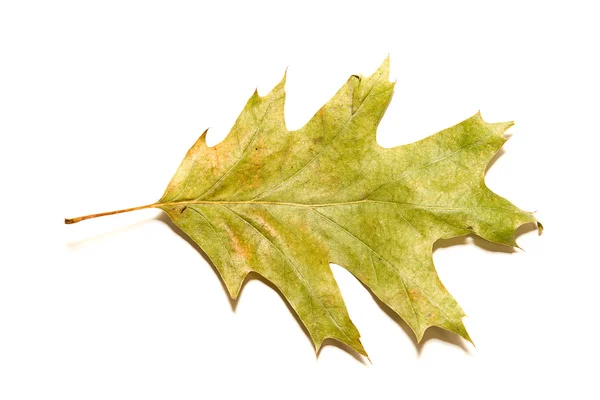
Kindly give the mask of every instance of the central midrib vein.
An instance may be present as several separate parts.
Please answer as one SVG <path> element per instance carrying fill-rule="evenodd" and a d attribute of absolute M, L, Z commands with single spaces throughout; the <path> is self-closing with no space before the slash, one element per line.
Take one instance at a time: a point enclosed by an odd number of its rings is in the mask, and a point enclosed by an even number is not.
<path fill-rule="evenodd" d="M 311 204 L 288 202 L 266 201 L 220 201 L 216 200 L 212 201 L 208 200 L 190 200 L 184 201 L 158 203 L 153 204 L 152 207 L 188 206 L 193 205 L 273 205 L 290 206 L 307 208 L 320 207 L 340 206 L 367 203 L 389 203 L 391 202 L 386 202 L 370 200 L 360 200 L 344 202 L 330 203 L 319 203 Z"/>
<path fill-rule="evenodd" d="M 515 210 L 499 207 L 473 206 L 457 207 L 438 205 L 432 205 L 412 203 L 378 200 L 363 199 L 354 201 L 325 203 L 316 203 L 312 204 L 288 202 L 268 201 L 255 201 L 251 200 L 245 201 L 194 200 L 160 203 L 156 203 L 140 207 L 135 209 L 177 206 L 206 205 L 262 205 L 285 206 L 308 208 L 328 207 L 365 204 L 383 204 L 399 206 L 404 206 L 416 208 L 422 208 L 446 210 L 466 210 L 479 208 L 513 212 Z"/>

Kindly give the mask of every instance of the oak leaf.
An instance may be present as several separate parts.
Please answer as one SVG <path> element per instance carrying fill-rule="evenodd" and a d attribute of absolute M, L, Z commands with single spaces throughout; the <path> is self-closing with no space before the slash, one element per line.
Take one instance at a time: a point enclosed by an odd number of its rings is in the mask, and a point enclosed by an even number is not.
<path fill-rule="evenodd" d="M 438 326 L 471 341 L 461 319 L 466 315 L 440 281 L 432 262 L 432 246 L 437 240 L 473 233 L 492 242 L 515 247 L 515 231 L 520 225 L 537 221 L 531 213 L 523 211 L 487 188 L 484 181 L 486 166 L 507 139 L 503 134 L 513 123 L 485 123 L 479 114 L 418 142 L 393 148 L 382 148 L 376 141 L 376 129 L 391 99 L 394 86 L 389 80 L 389 59 L 371 77 L 351 76 L 344 86 L 298 131 L 289 131 L 284 122 L 285 78 L 266 96 L 253 93 L 226 139 L 212 147 L 206 146 L 206 131 L 189 150 L 160 200 L 156 203 L 119 212 L 151 207 L 163 209 L 178 227 L 200 246 L 217 268 L 232 298 L 237 298 L 245 278 L 252 271 L 261 275 L 277 287 L 305 325 L 318 351 L 324 339 L 333 338 L 366 355 L 357 330 L 350 318 L 329 264 L 334 263 L 346 268 L 407 323 L 420 341 L 427 327 Z M 65 220 L 69 224 L 93 217 L 117 213 L 112 212 Z"/>

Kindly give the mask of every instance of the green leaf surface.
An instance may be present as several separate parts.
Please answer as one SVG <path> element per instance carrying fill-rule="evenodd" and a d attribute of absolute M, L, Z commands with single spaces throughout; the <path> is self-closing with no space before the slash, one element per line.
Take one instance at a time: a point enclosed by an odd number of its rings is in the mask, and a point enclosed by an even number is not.
<path fill-rule="evenodd" d="M 150 207 L 159 207 L 206 253 L 219 272 L 231 296 L 236 298 L 248 273 L 256 272 L 274 284 L 282 293 L 308 330 L 317 350 L 326 338 L 334 338 L 366 356 L 357 328 L 351 320 L 329 265 L 334 263 L 346 268 L 407 323 L 420 341 L 427 327 L 438 326 L 470 340 L 462 320 L 464 312 L 442 284 L 433 265 L 432 250 L 435 240 L 473 233 L 492 242 L 515 247 L 515 231 L 520 225 L 537 221 L 532 214 L 521 210 L 486 187 L 484 180 L 486 166 L 507 139 L 503 134 L 513 123 L 485 123 L 478 114 L 456 125 L 415 143 L 393 148 L 383 148 L 376 142 L 376 129 L 392 97 L 394 86 L 389 80 L 389 59 L 371 77 L 353 76 L 300 130 L 288 131 L 284 121 L 285 78 L 266 96 L 252 95 L 227 137 L 213 148 L 206 145 L 206 131 L 188 152 L 161 199 Z"/>

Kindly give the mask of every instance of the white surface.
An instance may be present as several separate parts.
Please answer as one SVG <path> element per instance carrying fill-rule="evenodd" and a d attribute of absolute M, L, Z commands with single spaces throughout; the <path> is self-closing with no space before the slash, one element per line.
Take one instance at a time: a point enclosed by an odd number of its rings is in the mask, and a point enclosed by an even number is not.
<path fill-rule="evenodd" d="M 325 2 L 153 2 L 2 2 L 0 6 L 0 171 L 2 186 L 0 273 L 0 399 L 175 399 L 220 398 L 270 399 L 363 398 L 599 398 L 597 382 L 599 281 L 597 225 L 600 87 L 599 26 L 593 3 L 509 2 L 413 2 L 419 6 L 376 1 L 336 4 Z M 407 328 L 388 316 L 354 278 L 339 266 L 332 267 L 373 364 L 362 362 L 336 346 L 326 346 L 317 359 L 310 341 L 277 293 L 256 279 L 248 282 L 234 312 L 216 274 L 191 245 L 174 232 L 155 209 L 64 226 L 63 218 L 150 203 L 158 199 L 188 148 L 205 128 L 210 126 L 209 143 L 216 143 L 226 134 L 254 88 L 267 93 L 288 68 L 286 120 L 290 129 L 298 128 L 353 74 L 371 74 L 389 52 L 396 93 L 378 132 L 380 144 L 390 147 L 417 140 L 480 112 L 488 122 L 515 120 L 511 140 L 486 177 L 490 187 L 525 210 L 535 210 L 547 229 L 541 237 L 531 231 L 518 238 L 526 252 L 506 253 L 480 240 L 438 249 L 433 257 L 443 281 L 470 317 L 464 319 L 478 349 L 441 330 L 429 330 L 424 343 L 417 346 Z"/>

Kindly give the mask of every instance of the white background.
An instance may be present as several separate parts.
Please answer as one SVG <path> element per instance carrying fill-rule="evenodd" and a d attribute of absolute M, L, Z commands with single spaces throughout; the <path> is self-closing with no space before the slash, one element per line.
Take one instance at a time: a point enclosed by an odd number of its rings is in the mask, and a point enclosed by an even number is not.
<path fill-rule="evenodd" d="M 272 2 L 160 2 L 150 1 L 54 2 L 2 1 L 0 10 L 0 165 L 2 216 L 0 223 L 0 399 L 173 399 L 228 398 L 266 399 L 369 398 L 598 398 L 598 342 L 599 274 L 597 227 L 600 88 L 599 15 L 592 2 L 411 2 Z M 288 68 L 286 119 L 289 129 L 299 128 L 353 74 L 371 74 L 389 53 L 397 91 L 377 134 L 384 147 L 412 142 L 468 118 L 479 110 L 488 122 L 515 120 L 511 138 L 487 175 L 488 186 L 523 209 L 534 210 L 547 229 L 541 237 L 527 228 L 517 241 L 527 251 L 512 251 L 472 238 L 444 241 L 433 254 L 442 280 L 470 317 L 464 319 L 477 348 L 444 331 L 432 329 L 418 346 L 406 326 L 380 308 L 362 286 L 341 267 L 331 266 L 372 363 L 330 344 L 316 357 L 310 340 L 278 294 L 258 279 L 248 281 L 237 304 L 230 301 L 215 272 L 190 243 L 182 238 L 156 210 L 147 210 L 65 226 L 62 218 L 151 203 L 159 198 L 188 148 L 206 127 L 211 127 L 208 143 L 217 143 L 226 134 L 254 88 L 266 94 Z"/>

